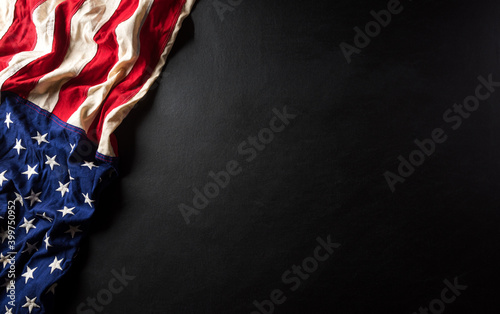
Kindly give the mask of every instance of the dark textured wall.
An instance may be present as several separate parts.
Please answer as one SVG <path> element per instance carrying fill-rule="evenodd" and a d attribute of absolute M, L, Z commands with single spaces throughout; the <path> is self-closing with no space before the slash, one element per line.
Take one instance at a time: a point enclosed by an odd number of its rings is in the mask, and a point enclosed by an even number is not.
<path fill-rule="evenodd" d="M 118 131 L 122 178 L 109 188 L 98 204 L 92 230 L 69 276 L 58 286 L 58 313 L 292 313 L 417 313 L 431 307 L 435 313 L 497 313 L 500 208 L 498 194 L 500 183 L 500 66 L 498 61 L 500 38 L 500 3 L 496 1 L 384 1 L 200 0 L 183 27 L 158 85 L 139 103 Z M 353 28 L 363 30 L 382 9 L 393 11 L 385 26 L 368 25 L 373 37 L 365 40 Z M 111 280 L 124 270 L 129 279 Z"/>

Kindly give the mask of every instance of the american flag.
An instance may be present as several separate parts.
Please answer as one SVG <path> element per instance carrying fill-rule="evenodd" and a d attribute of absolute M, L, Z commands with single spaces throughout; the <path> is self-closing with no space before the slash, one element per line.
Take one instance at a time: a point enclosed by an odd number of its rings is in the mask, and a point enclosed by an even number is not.
<path fill-rule="evenodd" d="M 4 0 L 0 7 L 0 90 L 1 94 L 0 121 L 0 313 L 47 313 L 51 311 L 58 282 L 71 265 L 95 208 L 100 191 L 116 174 L 117 150 L 113 133 L 132 108 L 145 94 L 159 75 L 183 21 L 194 5 L 194 0 Z"/>

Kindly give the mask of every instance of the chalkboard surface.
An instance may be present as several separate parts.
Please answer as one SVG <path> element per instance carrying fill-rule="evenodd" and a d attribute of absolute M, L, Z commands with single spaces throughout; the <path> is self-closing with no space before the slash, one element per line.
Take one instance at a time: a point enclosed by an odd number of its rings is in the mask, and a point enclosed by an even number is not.
<path fill-rule="evenodd" d="M 416 313 L 498 313 L 500 191 L 500 3 L 496 1 L 468 1 L 392 0 L 386 1 L 200 0 L 183 26 L 160 79 L 117 131 L 121 178 L 105 191 L 96 208 L 92 229 L 68 277 L 56 287 L 58 313 L 160 313 L 189 314 Z"/>

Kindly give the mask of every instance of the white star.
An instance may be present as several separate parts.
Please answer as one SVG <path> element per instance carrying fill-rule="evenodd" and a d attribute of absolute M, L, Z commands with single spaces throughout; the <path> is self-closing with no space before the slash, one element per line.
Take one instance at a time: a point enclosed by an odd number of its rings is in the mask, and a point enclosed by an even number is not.
<path fill-rule="evenodd" d="M 0 253 L 0 263 L 4 263 L 3 264 L 4 269 L 5 267 L 10 261 L 11 260 L 10 255 L 4 256 L 3 253 Z"/>
<path fill-rule="evenodd" d="M 12 148 L 15 149 L 16 149 L 19 156 L 20 152 L 20 150 L 23 149 L 25 150 L 26 148 L 21 145 L 22 139 L 19 139 L 19 141 L 16 137 L 16 145 Z"/>
<path fill-rule="evenodd" d="M 95 163 L 91 162 L 85 161 L 84 162 L 81 166 L 83 167 L 87 166 L 85 167 L 88 167 L 91 171 L 93 167 L 94 167 L 98 168 L 99 167 L 93 164 Z"/>
<path fill-rule="evenodd" d="M 55 190 L 61 192 L 61 197 L 64 197 L 65 193 L 68 192 L 69 192 L 68 185 L 69 187 L 70 182 L 69 182 L 65 184 L 62 184 L 59 180 L 59 188 L 58 188 Z"/>
<path fill-rule="evenodd" d="M 35 229 L 37 227 L 33 225 L 35 218 L 29 221 L 24 217 L 23 216 L 24 222 L 23 224 L 19 226 L 20 228 L 25 227 L 26 235 L 32 227 Z"/>
<path fill-rule="evenodd" d="M 34 193 L 32 189 L 31 191 L 31 195 L 27 197 L 24 198 L 30 200 L 30 206 L 34 206 L 32 205 L 36 202 L 41 202 L 41 200 L 37 197 L 43 192 Z"/>
<path fill-rule="evenodd" d="M 37 304 L 35 302 L 37 298 L 37 297 L 30 299 L 26 296 L 25 295 L 26 301 L 26 303 L 21 307 L 28 307 L 29 311 L 30 314 L 35 306 L 36 308 L 40 308 L 41 307 Z"/>
<path fill-rule="evenodd" d="M 52 292 L 52 294 L 55 294 L 55 288 L 57 287 L 58 283 L 53 283 L 55 284 L 51 285 L 46 293 L 47 294 L 50 292 Z"/>
<path fill-rule="evenodd" d="M 75 180 L 71 175 L 69 168 L 68 171 L 70 181 Z"/>
<path fill-rule="evenodd" d="M 16 200 L 15 198 L 14 202 L 19 201 L 19 202 L 21 205 L 22 207 L 24 204 L 23 197 L 19 194 L 17 192 L 13 192 L 16 194 Z"/>
<path fill-rule="evenodd" d="M 56 166 L 60 166 L 60 164 L 55 161 L 55 157 L 56 159 L 57 155 L 52 156 L 54 157 L 48 157 L 50 156 L 46 155 L 47 161 L 44 163 L 47 164 L 50 166 L 51 170 L 53 170 L 53 167 Z"/>
<path fill-rule="evenodd" d="M 25 285 L 31 277 L 31 279 L 34 279 L 33 274 L 33 272 L 38 268 L 36 267 L 33 269 L 31 269 L 28 265 L 27 267 L 27 271 L 23 274 L 20 276 L 25 277 Z"/>
<path fill-rule="evenodd" d="M 7 177 L 6 179 L 5 177 L 5 173 L 8 171 L 6 170 L 1 173 L 0 174 L 0 187 L 2 186 L 4 181 L 8 181 Z"/>
<path fill-rule="evenodd" d="M 52 247 L 52 246 L 49 242 L 50 236 L 49 238 L 48 234 L 46 234 L 46 239 L 45 237 L 44 241 L 46 245 L 46 250 L 48 250 L 48 247 Z"/>
<path fill-rule="evenodd" d="M 74 237 L 77 232 L 81 232 L 83 231 L 78 228 L 81 226 L 73 226 L 69 225 L 69 230 L 65 231 L 65 233 L 71 233 L 71 237 L 74 238 Z"/>
<path fill-rule="evenodd" d="M 4 242 L 7 237 L 8 239 L 8 231 L 7 231 L 2 228 L 4 227 L 0 228 L 1 230 L 0 235 L 2 243 Z"/>
<path fill-rule="evenodd" d="M 11 308 L 9 309 L 6 305 L 5 307 L 6 311 L 5 314 L 13 314 L 12 311 L 13 308 Z M 7 291 L 8 293 L 8 289 L 7 287 Z"/>
<path fill-rule="evenodd" d="M 88 193 L 84 194 L 82 192 L 82 196 L 83 195 L 85 199 L 85 203 L 89 204 L 90 207 L 93 207 L 92 204 L 94 201 L 95 200 L 91 200 L 88 195 Z"/>
<path fill-rule="evenodd" d="M 71 148 L 70 155 L 72 153 L 76 145 L 77 144 L 69 144 Z"/>
<path fill-rule="evenodd" d="M 52 222 L 53 220 L 53 218 L 47 216 L 45 212 L 42 213 L 44 214 L 37 214 L 37 216 L 43 217 L 41 218 L 48 220 L 46 221 Z"/>
<path fill-rule="evenodd" d="M 14 122 L 10 119 L 11 113 L 6 113 L 6 118 L 4 122 L 6 124 L 8 129 L 10 129 L 10 124 Z"/>
<path fill-rule="evenodd" d="M 31 137 L 31 138 L 36 140 L 39 146 L 42 142 L 48 143 L 50 142 L 46 140 L 46 138 L 48 134 L 48 133 L 43 134 L 45 135 L 41 135 L 37 130 L 37 136 L 33 137 Z"/>
<path fill-rule="evenodd" d="M 39 243 L 37 241 L 35 244 L 31 244 L 27 242 L 26 242 L 28 249 L 27 247 L 24 251 L 20 252 L 23 253 L 28 252 L 28 254 L 32 254 L 32 250 L 33 252 L 34 250 L 38 251 L 38 248 L 35 246 Z"/>
<path fill-rule="evenodd" d="M 56 269 L 62 270 L 61 265 L 60 265 L 63 260 L 63 258 L 60 259 L 62 260 L 58 260 L 57 257 L 54 257 L 54 261 L 50 264 L 49 265 L 50 269 L 51 267 L 51 272 L 49 273 L 51 273 Z"/>
<path fill-rule="evenodd" d="M 26 166 L 28 166 L 28 170 L 22 173 L 22 174 L 26 174 L 28 176 L 28 180 L 30 179 L 32 175 L 38 175 L 38 174 L 35 169 L 39 165 L 34 165 L 36 166 L 32 167 L 28 165 Z"/>
<path fill-rule="evenodd" d="M 61 212 L 63 217 L 67 214 L 75 215 L 74 214 L 72 211 L 75 207 L 69 208 L 65 206 L 64 205 L 64 209 L 61 209 L 57 211 Z"/>

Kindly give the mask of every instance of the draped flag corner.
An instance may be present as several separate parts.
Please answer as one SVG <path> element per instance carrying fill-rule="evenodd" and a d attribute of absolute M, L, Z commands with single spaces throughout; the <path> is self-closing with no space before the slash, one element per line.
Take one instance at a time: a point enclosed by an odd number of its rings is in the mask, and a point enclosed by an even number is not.
<path fill-rule="evenodd" d="M 0 276 L 0 313 L 51 313 L 58 282 L 70 267 L 93 214 L 103 187 L 118 175 L 116 146 L 112 134 L 134 106 L 145 94 L 159 75 L 183 21 L 193 8 L 193 0 L 6 0 L 0 7 Z"/>

